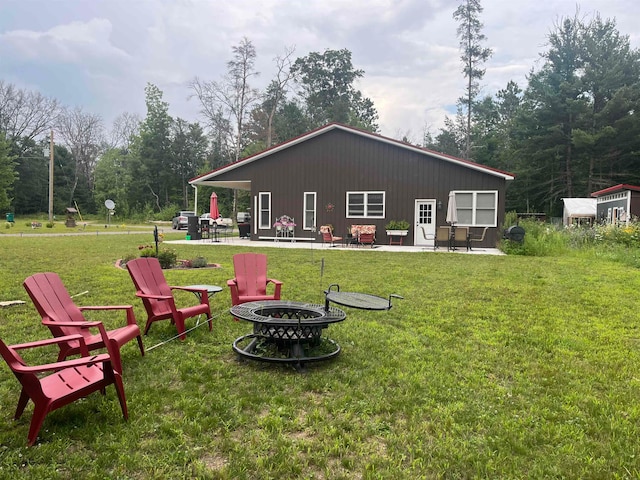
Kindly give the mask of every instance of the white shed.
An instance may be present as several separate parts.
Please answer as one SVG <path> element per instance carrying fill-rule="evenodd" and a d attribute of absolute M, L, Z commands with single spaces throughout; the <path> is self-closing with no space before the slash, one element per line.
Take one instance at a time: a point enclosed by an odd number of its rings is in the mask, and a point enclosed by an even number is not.
<path fill-rule="evenodd" d="M 587 223 L 592 224 L 596 216 L 597 203 L 595 198 L 563 198 L 564 205 L 563 214 L 563 224 L 566 226 L 576 223 Z"/>

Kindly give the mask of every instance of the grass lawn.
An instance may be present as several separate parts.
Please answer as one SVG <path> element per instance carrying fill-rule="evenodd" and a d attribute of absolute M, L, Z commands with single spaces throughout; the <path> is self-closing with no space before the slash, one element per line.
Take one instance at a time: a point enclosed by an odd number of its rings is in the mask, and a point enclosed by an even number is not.
<path fill-rule="evenodd" d="M 343 347 L 340 356 L 326 363 L 311 365 L 302 375 L 289 367 L 238 361 L 230 348 L 234 339 L 252 330 L 248 322 L 234 322 L 228 313 L 230 298 L 225 281 L 233 276 L 232 255 L 249 249 L 220 245 L 173 245 L 180 259 L 202 256 L 223 266 L 218 269 L 165 271 L 170 284 L 217 284 L 226 288 L 212 299 L 215 322 L 212 334 L 205 326 L 189 333 L 185 342 L 172 341 L 141 356 L 134 341 L 123 347 L 124 380 L 131 419 L 123 421 L 113 386 L 104 397 L 96 394 L 49 414 L 34 448 L 25 447 L 32 406 L 17 423 L 12 418 L 21 388 L 6 366 L 0 367 L 0 478 L 69 479 L 132 478 L 316 479 L 521 478 L 638 478 L 640 474 L 640 398 L 638 309 L 639 271 L 594 255 L 580 254 L 558 257 L 485 256 L 438 253 L 388 253 L 363 249 L 356 251 L 254 248 L 269 255 L 269 275 L 283 281 L 283 299 L 323 302 L 323 289 L 336 282 L 345 290 L 404 295 L 388 313 L 346 309 L 346 321 L 330 326 L 327 333 Z M 26 299 L 27 304 L 0 309 L 0 337 L 8 344 L 50 337 L 21 285 L 26 276 L 41 271 L 57 271 L 72 294 L 89 291 L 75 299 L 79 305 L 133 304 L 141 328 L 147 318 L 127 272 L 113 267 L 116 260 L 137 251 L 138 244 L 152 242 L 137 235 L 102 235 L 77 237 L 0 237 L 1 255 L 0 300 Z M 174 335 L 175 329 L 167 321 L 154 324 L 144 342 L 148 348 Z M 166 238 L 184 238 L 182 233 L 167 233 Z M 179 302 L 193 302 L 193 296 L 187 293 Z M 124 319 L 102 318 L 107 325 Z"/>

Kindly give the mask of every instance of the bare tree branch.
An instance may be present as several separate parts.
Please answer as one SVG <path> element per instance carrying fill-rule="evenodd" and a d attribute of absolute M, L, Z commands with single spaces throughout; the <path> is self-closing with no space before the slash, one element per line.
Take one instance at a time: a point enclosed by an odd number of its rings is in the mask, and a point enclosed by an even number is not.
<path fill-rule="evenodd" d="M 39 93 L 17 88 L 13 85 L 0 80 L 0 131 L 5 131 L 7 135 L 18 147 L 21 152 L 25 148 L 26 140 L 33 140 L 51 128 L 55 123 L 60 112 L 60 107 L 57 100 L 45 97 Z"/>

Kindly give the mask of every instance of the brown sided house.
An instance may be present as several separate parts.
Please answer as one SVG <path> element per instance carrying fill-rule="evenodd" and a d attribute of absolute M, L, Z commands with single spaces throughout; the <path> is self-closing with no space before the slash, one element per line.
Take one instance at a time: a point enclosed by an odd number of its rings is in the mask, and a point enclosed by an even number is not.
<path fill-rule="evenodd" d="M 376 225 L 376 243 L 385 244 L 389 242 L 384 226 L 391 220 L 406 220 L 411 226 L 403 244 L 432 246 L 437 225 L 446 225 L 446 215 L 450 192 L 454 192 L 457 208 L 458 226 L 468 226 L 472 235 L 479 235 L 485 227 L 490 227 L 481 246 L 494 247 L 498 237 L 498 228 L 504 220 L 506 182 L 514 178 L 511 174 L 468 161 L 418 147 L 358 129 L 334 123 L 325 126 L 239 161 L 225 166 L 190 180 L 191 185 L 233 188 L 250 191 L 252 200 L 251 240 L 276 239 L 276 220 L 283 215 L 292 216 L 296 225 L 292 236 L 297 240 L 321 241 L 319 226 L 331 224 L 335 235 L 344 237 L 352 225 Z M 426 240 L 422 232 L 427 232 Z"/>

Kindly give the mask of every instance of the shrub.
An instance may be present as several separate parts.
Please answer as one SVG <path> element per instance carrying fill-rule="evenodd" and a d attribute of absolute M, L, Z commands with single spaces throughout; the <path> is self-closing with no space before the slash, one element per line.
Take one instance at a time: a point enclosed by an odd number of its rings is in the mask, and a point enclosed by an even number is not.
<path fill-rule="evenodd" d="M 120 266 L 124 268 L 127 262 L 136 258 L 137 258 L 136 255 L 132 254 L 127 254 L 121 259 Z"/>
<path fill-rule="evenodd" d="M 145 247 L 141 248 L 139 253 L 141 258 L 142 257 L 156 257 L 156 251 L 154 247 L 148 246 L 143 246 Z"/>
<path fill-rule="evenodd" d="M 203 268 L 208 266 L 208 263 L 206 258 L 199 256 L 189 261 L 191 268 Z"/>
<path fill-rule="evenodd" d="M 569 236 L 551 224 L 531 219 L 524 219 L 517 224 L 525 230 L 524 242 L 520 243 L 507 240 L 500 241 L 500 247 L 505 253 L 515 255 L 540 256 L 548 256 L 561 254 L 567 250 L 569 245 Z M 504 223 L 510 226 L 514 224 L 510 222 L 511 218 Z"/>
<path fill-rule="evenodd" d="M 410 226 L 409 222 L 408 222 L 404 220 L 391 220 L 390 222 L 385 225 L 385 229 L 388 230 L 408 230 Z"/>
<path fill-rule="evenodd" d="M 55 225 L 55 223 L 53 222 L 47 222 L 46 224 L 46 228 L 53 228 Z"/>
<path fill-rule="evenodd" d="M 158 254 L 158 260 L 160 264 L 162 269 L 167 269 L 171 268 L 176 265 L 177 261 L 177 255 L 174 250 L 166 249 L 162 249 Z"/>

